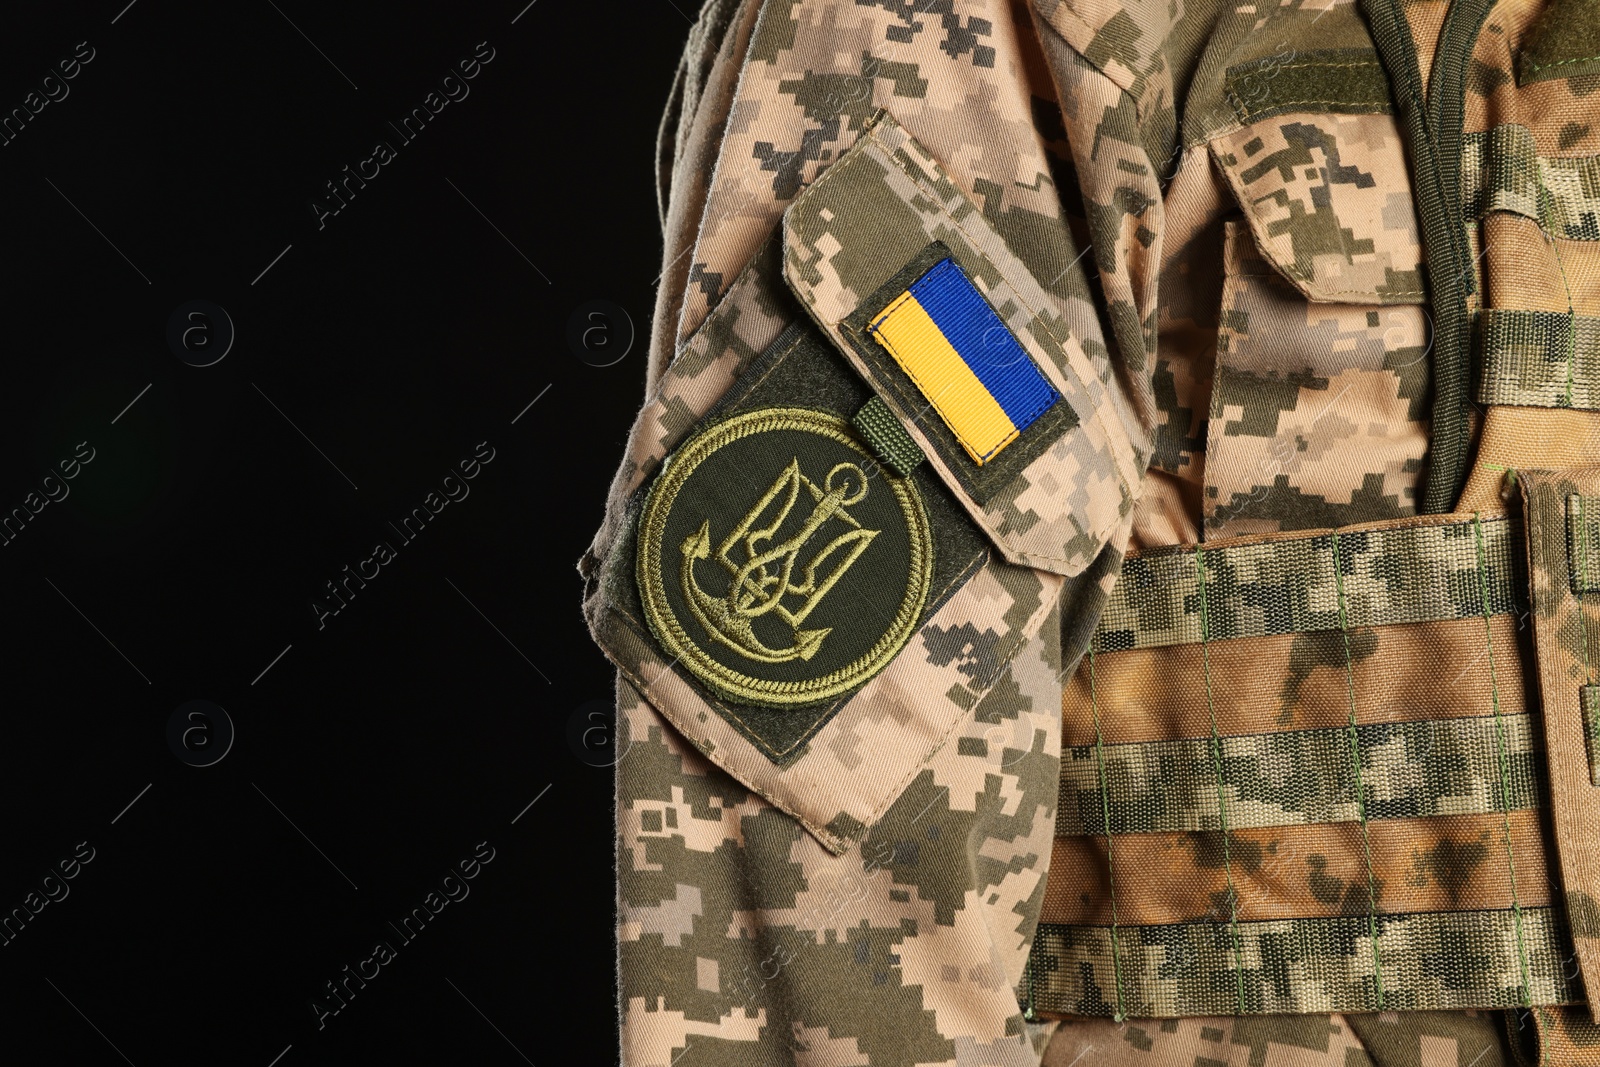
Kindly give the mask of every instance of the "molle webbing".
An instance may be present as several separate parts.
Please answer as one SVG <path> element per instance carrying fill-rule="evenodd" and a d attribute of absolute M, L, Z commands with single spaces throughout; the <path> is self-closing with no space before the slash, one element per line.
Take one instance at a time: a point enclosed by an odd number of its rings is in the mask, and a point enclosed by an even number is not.
<path fill-rule="evenodd" d="M 1523 1007 L 1579 1001 L 1571 943 L 1541 825 L 1549 789 L 1535 707 L 1525 700 L 1524 550 L 1520 533 L 1504 515 L 1454 515 L 1393 521 L 1326 532 L 1242 538 L 1130 556 L 1086 658 L 1064 691 L 1062 787 L 1054 857 L 1023 995 L 1039 1014 L 1177 1016 Z"/>
<path fill-rule="evenodd" d="M 1478 326 L 1480 357 L 1478 400 L 1484 404 L 1574 408 L 1600 411 L 1600 319 L 1557 312 L 1487 309 L 1480 313 Z"/>
<path fill-rule="evenodd" d="M 1092 643 L 1096 653 L 1237 638 L 1341 630 L 1337 569 L 1344 571 L 1345 623 L 1352 628 L 1474 617 L 1484 613 L 1476 579 L 1479 567 L 1474 522 L 1453 519 L 1408 520 L 1340 530 L 1336 554 L 1333 534 L 1318 533 L 1224 542 L 1204 548 L 1209 630 L 1204 634 L 1193 548 L 1129 556 Z M 1484 518 L 1481 525 L 1491 615 L 1513 611 L 1517 600 L 1510 522 L 1503 517 Z"/>
<path fill-rule="evenodd" d="M 1532 219 L 1549 237 L 1589 241 L 1600 240 L 1600 155 L 1567 158 L 1539 156 L 1531 129 L 1519 124 L 1500 124 L 1488 130 L 1463 136 L 1461 151 L 1461 195 L 1466 221 L 1475 221 L 1492 212 L 1505 212 Z"/>

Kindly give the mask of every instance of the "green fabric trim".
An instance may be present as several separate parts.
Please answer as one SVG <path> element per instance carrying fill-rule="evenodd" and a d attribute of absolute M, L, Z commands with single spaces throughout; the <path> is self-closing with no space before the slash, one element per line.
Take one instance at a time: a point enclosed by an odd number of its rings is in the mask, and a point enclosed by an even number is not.
<path fill-rule="evenodd" d="M 1057 835 L 1117 835 L 1251 829 L 1383 821 L 1457 814 L 1489 814 L 1502 810 L 1528 810 L 1543 807 L 1538 735 L 1530 715 L 1519 713 L 1432 720 L 1361 724 L 1255 734 L 1153 741 L 1071 746 L 1063 751 Z M 1383 786 L 1363 780 L 1351 753 L 1363 768 L 1382 767 Z M 1108 768 L 1102 789 L 1100 761 Z"/>
<path fill-rule="evenodd" d="M 1206 603 L 1203 619 L 1192 548 L 1158 551 L 1127 557 L 1092 644 L 1098 653 L 1280 634 L 1340 630 L 1338 585 L 1342 580 L 1351 591 L 1347 599 L 1345 623 L 1352 628 L 1452 619 L 1483 614 L 1473 520 L 1371 529 L 1350 526 L 1340 531 L 1337 555 L 1330 534 L 1312 533 L 1205 549 Z M 1511 523 L 1503 516 L 1482 522 L 1489 614 L 1504 614 L 1518 610 L 1520 583 Z"/>
<path fill-rule="evenodd" d="M 1478 400 L 1484 404 L 1600 410 L 1600 319 L 1557 312 L 1487 309 L 1480 313 L 1478 326 L 1480 361 Z"/>
<path fill-rule="evenodd" d="M 1537 23 L 1523 38 L 1518 68 L 1519 85 L 1600 72 L 1600 5 L 1593 0 L 1554 0 Z"/>
<path fill-rule="evenodd" d="M 1432 308 L 1434 393 L 1429 471 L 1421 510 L 1426 514 L 1452 511 L 1468 468 L 1467 378 L 1470 353 L 1470 317 L 1466 297 L 1475 290 L 1474 265 L 1460 218 L 1460 170 L 1466 72 L 1475 40 L 1494 0 L 1455 0 L 1448 9 L 1435 54 L 1428 93 L 1425 98 L 1417 53 L 1399 0 L 1360 0 L 1393 86 L 1409 149 Z"/>
<path fill-rule="evenodd" d="M 1374 49 L 1322 49 L 1267 57 L 1227 68 L 1225 75 L 1225 93 L 1240 122 L 1247 123 L 1275 115 L 1293 112 L 1361 114 L 1392 113 L 1393 105 L 1383 67 Z"/>
<path fill-rule="evenodd" d="M 878 458 L 900 477 L 908 476 L 926 458 L 914 439 L 905 431 L 898 418 L 881 398 L 873 396 L 856 412 L 851 421 Z"/>
<path fill-rule="evenodd" d="M 1584 731 L 1591 775 L 1591 784 L 1600 788 L 1600 686 L 1587 685 L 1581 688 L 1581 697 Z"/>
<path fill-rule="evenodd" d="M 1238 930 L 1245 949 L 1245 1004 L 1238 1006 L 1233 948 L 1217 921 L 1119 927 L 1130 1017 L 1153 1017 L 1374 1012 L 1380 1010 L 1375 968 L 1381 966 L 1385 1008 L 1404 1011 L 1518 1007 L 1525 1004 L 1514 911 L 1507 909 L 1378 915 L 1381 962 L 1369 951 L 1368 916 L 1239 922 Z M 1108 927 L 1040 923 L 1032 949 L 1034 1004 L 1037 1011 L 1090 1016 L 1111 1016 L 1116 1008 L 1103 997 L 1115 979 Z M 1548 906 L 1521 909 L 1530 979 L 1527 1004 L 1573 1004 L 1583 994 L 1566 976 L 1572 943 L 1560 915 Z"/>

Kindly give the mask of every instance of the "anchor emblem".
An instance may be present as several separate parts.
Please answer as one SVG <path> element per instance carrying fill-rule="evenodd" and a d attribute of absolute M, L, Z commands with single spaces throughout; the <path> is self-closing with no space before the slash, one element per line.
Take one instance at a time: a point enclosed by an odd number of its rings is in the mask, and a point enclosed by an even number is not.
<path fill-rule="evenodd" d="M 681 581 L 691 613 L 711 638 L 749 659 L 770 664 L 812 659 L 833 628 L 803 629 L 801 625 L 881 532 L 865 528 L 846 509 L 863 501 L 869 491 L 866 475 L 857 464 L 846 462 L 833 466 L 820 485 L 802 473 L 797 456 L 713 552 L 709 519 L 682 543 Z M 793 629 L 793 643 L 787 648 L 770 648 L 755 635 L 754 620 L 770 613 Z M 713 558 L 731 577 L 725 593 L 719 596 L 702 590 L 696 576 L 696 563 Z M 832 521 L 849 528 L 834 536 L 804 564 L 800 557 L 807 544 Z M 813 507 L 796 530 L 781 541 L 774 541 L 801 501 L 802 490 Z"/>

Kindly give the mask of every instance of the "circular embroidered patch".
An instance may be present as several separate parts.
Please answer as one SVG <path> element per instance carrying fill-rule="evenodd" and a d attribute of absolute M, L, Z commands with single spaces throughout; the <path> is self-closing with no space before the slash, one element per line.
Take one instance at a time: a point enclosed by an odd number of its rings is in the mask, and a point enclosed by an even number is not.
<path fill-rule="evenodd" d="M 859 686 L 885 667 L 915 632 L 927 598 L 932 567 L 932 540 L 927 516 L 915 484 L 875 462 L 843 418 L 798 407 L 747 412 L 710 427 L 690 439 L 671 457 L 648 495 L 640 520 L 637 575 L 645 619 L 668 656 L 718 693 L 739 703 L 779 707 L 823 702 Z"/>

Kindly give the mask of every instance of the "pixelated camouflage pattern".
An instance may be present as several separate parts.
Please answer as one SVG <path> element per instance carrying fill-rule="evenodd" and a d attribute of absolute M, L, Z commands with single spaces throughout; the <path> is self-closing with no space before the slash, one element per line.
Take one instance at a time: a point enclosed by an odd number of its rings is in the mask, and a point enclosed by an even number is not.
<path fill-rule="evenodd" d="M 1558 914 L 1548 907 L 1510 909 L 1248 922 L 1213 921 L 1167 925 L 1071 926 L 1040 924 L 1030 970 L 1032 1002 L 1037 1010 L 1082 1015 L 1144 1016 L 1409 1011 L 1570 1003 L 1578 994 L 1563 966 L 1571 951 Z"/>
<path fill-rule="evenodd" d="M 1113 834 L 1257 828 L 1387 819 L 1524 809 L 1538 805 L 1541 779 L 1529 715 L 1368 724 L 1356 727 L 1353 758 L 1351 730 L 1334 728 L 1220 737 L 1214 753 L 1211 738 L 1072 747 L 1063 751 L 1058 834 L 1100 834 Z"/>
<path fill-rule="evenodd" d="M 1551 798 L 1552 821 L 1567 912 L 1585 987 L 1600 990 L 1600 839 L 1594 831 L 1600 824 L 1600 790 L 1592 784 L 1585 733 L 1582 686 L 1595 684 L 1594 664 L 1600 663 L 1600 610 L 1593 593 L 1576 592 L 1588 583 L 1573 581 L 1574 541 L 1590 536 L 1588 525 L 1570 510 L 1569 498 L 1600 496 L 1600 468 L 1588 467 L 1559 472 L 1519 471 L 1517 475 L 1528 523 L 1526 542 L 1533 597 L 1534 641 Z"/>
<path fill-rule="evenodd" d="M 687 338 L 722 297 L 726 283 L 748 262 L 791 201 L 859 137 L 872 113 L 887 108 L 936 159 L 960 162 L 951 173 L 1034 275 L 1050 289 L 1058 311 L 1071 300 L 1075 328 L 1098 330 L 1093 304 L 1062 220 L 1062 195 L 1054 179 L 1059 167 L 1046 152 L 1041 131 L 1059 138 L 1060 114 L 1026 14 L 999 0 L 933 0 L 916 5 L 906 0 L 770 0 L 763 2 L 724 131 L 686 277 L 687 290 L 675 329 L 677 339 Z"/>
<path fill-rule="evenodd" d="M 1284 530 L 1330 528 L 1414 514 L 1428 441 L 1429 337 L 1423 309 L 1415 305 L 1382 307 L 1307 301 L 1260 257 L 1248 227 L 1231 221 L 1226 226 L 1226 272 L 1206 449 L 1204 523 L 1208 538 Z"/>
<path fill-rule="evenodd" d="M 1356 914 L 1504 909 L 1555 904 L 1551 878 L 1554 855 L 1547 855 L 1540 812 L 1530 811 L 1375 821 L 1365 828 L 1347 823 L 1229 830 L 1225 843 L 1221 831 L 1191 831 L 1114 836 L 1063 836 L 1056 839 L 1040 922 L 1073 925 L 1158 925 L 1230 917 L 1234 909 L 1241 921 L 1328 917 Z M 1378 878 L 1367 877 L 1368 856 Z M 1508 826 L 1511 849 L 1504 848 Z"/>
<path fill-rule="evenodd" d="M 1486 309 L 1479 316 L 1480 368 L 1477 398 L 1479 403 L 1600 410 L 1600 318 L 1546 311 Z"/>
<path fill-rule="evenodd" d="M 1065 143 L 1051 88 L 1021 10 L 998 4 L 798 2 L 761 2 L 746 46 L 739 34 L 752 5 L 702 14 L 727 23 L 695 114 L 678 118 L 668 232 L 696 227 L 693 243 L 669 239 L 655 349 L 678 349 L 634 431 L 607 525 L 585 565 L 595 634 L 622 669 L 623 715 L 636 744 L 618 767 L 624 1060 L 666 1066 L 692 1050 L 702 1063 L 1036 1063 L 1051 1026 L 1024 1022 L 1015 995 L 1043 889 L 1059 776 L 1061 645 L 1081 652 L 1121 560 L 1115 532 L 1073 565 L 1072 579 L 992 559 L 941 607 L 903 653 L 849 702 L 783 770 L 763 758 L 692 689 L 607 595 L 605 557 L 647 478 L 762 346 L 803 311 L 765 266 L 778 214 L 859 135 L 873 110 L 887 104 L 938 158 L 958 161 L 959 183 L 995 236 L 984 249 L 998 271 L 1080 343 L 1079 392 L 1120 390 L 1089 285 L 1054 184 Z M 1019 528 L 1039 522 L 1031 500 L 1056 504 L 1043 469 L 1039 485 L 1017 484 L 1009 502 Z M 1125 528 L 1131 490 L 1079 500 L 1101 524 L 1103 509 Z M 725 56 L 743 64 L 722 116 L 717 87 Z M 1135 484 L 1144 461 L 1125 440 L 1118 479 Z M 630 817 L 638 790 L 681 803 Z M 739 807 L 737 819 L 705 811 L 707 781 L 721 808 Z M 1082 609 L 1063 636 L 1057 603 Z M 665 751 L 672 757 L 648 772 L 633 759 Z M 694 847 L 673 852 L 686 826 Z M 840 979 L 857 967 L 862 989 Z"/>
<path fill-rule="evenodd" d="M 697 751 L 625 682 L 619 685 L 617 797 L 620 967 L 624 1062 L 633 1067 L 666 1067 L 677 1062 L 726 1065 L 853 1064 L 883 1067 L 960 1063 L 1034 1065 L 1050 1028 L 1025 1024 L 1015 995 L 1037 914 L 1053 827 L 1059 715 L 1055 705 L 1060 667 L 1053 637 L 1034 637 L 936 752 L 922 765 L 853 850 L 836 855 Z"/>
<path fill-rule="evenodd" d="M 1301 114 L 1388 114 L 1392 104 L 1371 90 L 1352 94 L 1349 86 L 1317 85 L 1301 76 L 1314 68 L 1330 68 L 1337 74 L 1347 62 L 1366 68 L 1377 58 L 1374 42 L 1355 0 L 1267 0 L 1252 5 L 1217 6 L 1203 56 L 1183 102 L 1183 140 L 1187 146 L 1201 145 L 1257 119 L 1289 111 Z"/>
<path fill-rule="evenodd" d="M 1403 519 L 1332 533 L 1321 532 L 1217 542 L 1200 549 L 1166 550 L 1128 557 L 1096 634 L 1094 648 L 1100 651 L 1436 620 L 1486 614 L 1479 582 L 1481 536 L 1483 580 L 1489 594 L 1488 615 L 1514 611 L 1518 600 L 1511 525 L 1504 513 L 1463 520 L 1460 516 Z M 1202 570 L 1207 578 L 1203 604 L 1199 584 Z"/>
<path fill-rule="evenodd" d="M 1421 302 L 1426 296 L 1421 277 L 1421 247 L 1415 211 L 1407 189 L 1389 179 L 1390 174 L 1405 174 L 1406 158 L 1394 118 L 1388 115 L 1298 114 L 1263 120 L 1212 141 L 1213 154 L 1237 196 L 1260 250 L 1307 299 L 1355 304 L 1400 304 Z"/>
<path fill-rule="evenodd" d="M 942 242 L 1077 416 L 1079 421 L 1018 473 L 1009 486 L 984 505 L 963 490 L 946 457 L 923 428 L 922 419 L 935 417 L 926 405 L 909 411 L 883 381 L 877 388 L 965 508 L 1010 560 L 1071 577 L 1087 569 L 1108 542 L 1125 537 L 1142 462 L 1128 439 L 1133 416 L 1099 377 L 1067 322 L 1051 308 L 1044 291 L 1007 248 L 1002 238 L 922 147 L 886 113 L 873 117 L 861 139 L 793 203 L 784 220 L 785 275 L 802 303 L 870 382 L 878 375 L 841 333 L 840 323 L 934 241 Z"/>
<path fill-rule="evenodd" d="M 1131 575 L 1147 569 L 1138 613 L 1122 597 L 1122 632 L 1100 660 L 1161 654 L 1189 664 L 1183 726 L 1128 712 L 1106 732 L 1136 724 L 1153 744 L 1197 737 L 1192 713 L 1271 718 L 1261 729 L 1337 729 L 1337 689 L 1415 649 L 1411 693 L 1348 692 L 1352 721 L 1481 720 L 1498 694 L 1505 726 L 1522 716 L 1513 546 L 1499 515 L 1484 515 L 1485 574 L 1445 534 L 1428 534 L 1373 556 L 1298 547 L 1245 560 L 1241 580 L 1206 564 L 1206 623 L 1199 623 L 1193 552 L 1187 574 L 1159 572 L 1160 546 L 1200 541 L 1205 467 L 1252 470 L 1262 443 L 1246 434 L 1206 440 L 1222 305 L 1223 216 L 1242 210 L 1268 262 L 1329 315 L 1284 320 L 1291 334 L 1335 322 L 1340 339 L 1376 350 L 1371 334 L 1338 305 L 1387 303 L 1403 316 L 1422 300 L 1407 165 L 1396 129 L 1381 115 L 1285 114 L 1244 127 L 1225 97 L 1226 70 L 1244 63 L 1291 63 L 1308 48 L 1371 48 L 1352 3 L 1290 0 L 1230 7 L 1201 1 L 1034 0 L 1038 24 L 999 0 L 750 0 L 707 5 L 721 33 L 672 176 L 673 200 L 654 350 L 681 349 L 767 240 L 784 208 L 832 165 L 883 107 L 918 141 L 1042 291 L 1037 310 L 1064 322 L 1152 470 L 1134 510 Z M 1003 856 L 1020 895 L 993 900 L 976 888 L 933 927 L 894 911 L 983 884 L 968 862 L 931 863 L 918 830 L 960 792 L 918 785 L 946 762 L 974 780 L 981 760 L 972 718 L 961 719 L 871 829 L 834 816 L 831 846 L 728 777 L 654 709 L 639 701 L 626 715 L 672 766 L 635 779 L 645 792 L 707 815 L 705 782 L 739 807 L 693 855 L 672 853 L 677 808 L 625 830 L 619 856 L 655 855 L 622 890 L 627 1063 L 807 1063 L 1033 1063 L 1050 1029 L 1023 1023 L 1008 992 L 978 995 L 1001 969 L 1024 993 L 1019 951 L 983 970 L 998 929 L 1027 933 L 1048 857 L 1035 819 L 1024 860 L 1018 838 L 972 831 L 967 856 Z M 1114 964 L 1105 944 L 1078 966 L 1057 952 L 1037 957 L 1062 999 L 1098 1013 L 1168 1004 L 1186 1012 L 1327 1011 L 1342 1001 L 1392 1009 L 1381 1015 L 1210 1020 L 1233 1036 L 1228 1052 L 1204 1059 L 1262 1067 L 1323 1047 L 1353 1066 L 1387 1048 L 1397 1067 L 1491 1067 L 1500 1057 L 1461 1039 L 1479 1020 L 1414 1011 L 1430 1005 L 1547 1003 L 1574 995 L 1576 972 L 1558 918 L 1600 932 L 1600 905 L 1583 893 L 1546 907 L 1553 886 L 1521 850 L 1528 811 L 1373 820 L 1289 827 L 1180 831 L 1216 894 L 1215 844 L 1224 842 L 1222 902 L 1248 902 L 1249 835 L 1343 834 L 1347 852 L 1319 872 L 1343 884 L 1338 910 L 1249 925 L 1235 946 L 1228 921 L 1122 925 Z M 1584 159 L 1600 152 L 1591 77 L 1516 84 L 1515 48 L 1548 3 L 1499 4 L 1476 43 L 1465 99 L 1469 134 L 1523 125 L 1553 173 L 1529 216 L 1505 206 L 1478 217 L 1484 185 L 1469 187 L 1462 206 L 1484 308 L 1600 315 L 1600 261 L 1586 254 Z M 1439 841 L 1465 818 L 1516 855 L 1521 911 L 1456 899 L 1438 913 L 1385 915 L 1374 947 L 1367 889 L 1397 900 L 1383 834 L 1417 822 L 1418 841 Z M 1600 437 L 1574 410 L 1491 407 L 1465 507 L 1499 508 L 1497 466 L 1525 466 L 1527 456 L 1582 457 Z M 864 881 L 884 867 L 868 850 L 883 826 L 921 878 L 860 918 L 826 915 L 791 943 L 777 915 L 851 863 Z M 1395 420 L 1403 387 L 1371 397 L 1338 383 L 1339 413 L 1383 441 L 1416 431 Z M 1400 507 L 1399 475 L 1360 438 L 1346 440 L 1346 482 L 1325 499 L 1354 502 L 1354 476 L 1383 473 Z M 1426 76 L 1446 4 L 1422 0 L 1405 6 Z M 709 988 L 776 967 L 753 985 L 781 997 L 706 1003 Z M 1119 532 L 1078 579 L 1104 593 L 1115 577 Z M 904 695 L 901 715 L 946 715 L 933 687 Z M 1283 165 L 1242 184 L 1252 138 Z M 1065 620 L 1070 648 L 1093 627 L 1092 595 Z M 1202 1019 L 1141 1027 L 1158 1053 L 1162 1035 L 1208 1030 Z M 980 710 L 1029 659 L 1025 650 L 986 692 L 966 688 Z M 662 412 L 643 454 L 670 449 L 672 412 Z M 1460 856 L 1449 854 L 1427 891 L 1448 892 Z M 1046 811 L 1055 775 L 1013 810 Z M 1082 924 L 1072 938 L 1110 942 L 1109 922 Z M 1211 160 L 1231 143 L 1238 165 L 1219 182 Z M 1325 1038 L 1343 1025 L 1359 1035 L 1366 1051 Z M 626 758 L 619 774 L 619 815 L 632 804 Z M 883 1000 L 839 980 L 856 967 Z M 1256 704 L 1228 709 L 1222 696 L 1249 690 Z M 1256 644 L 1275 650 L 1265 670 L 1249 661 Z M 1541 244 L 1536 219 L 1568 228 Z M 895 959 L 874 953 L 912 928 Z M 949 645 L 983 656 L 954 625 Z M 1219 694 L 1196 680 L 1210 660 Z M 1083 734 L 1077 703 L 1064 726 Z M 1017 790 L 1001 775 L 1002 809 Z M 721 901 L 749 903 L 738 921 Z M 1544 639 L 1572 627 L 1547 622 Z"/>
<path fill-rule="evenodd" d="M 1167 229 L 1159 288 L 1159 325 L 1153 383 L 1158 413 L 1145 488 L 1135 513 L 1132 543 L 1136 546 L 1199 542 L 1199 523 L 1207 454 L 1207 409 L 1217 346 L 1224 272 L 1217 268 L 1217 250 L 1222 246 L 1225 214 L 1234 201 L 1204 145 L 1190 148 L 1180 162 L 1167 195 Z"/>
<path fill-rule="evenodd" d="M 1088 236 L 1096 274 L 1109 328 L 1106 339 L 1119 362 L 1102 371 L 1126 396 L 1146 433 L 1161 421 L 1155 384 L 1149 372 L 1155 353 L 1163 213 L 1157 167 L 1151 161 L 1136 108 L 1126 94 L 1045 23 L 1040 39 L 1056 85 Z M 1095 353 L 1094 334 L 1079 329 L 1086 349 Z M 1142 457 L 1148 453 L 1143 436 L 1134 441 Z"/>
<path fill-rule="evenodd" d="M 1210 736 L 1214 724 L 1219 736 L 1256 734 L 1268 731 L 1347 727 L 1352 717 L 1357 724 L 1398 722 L 1521 713 L 1530 709 L 1526 700 L 1525 669 L 1518 652 L 1526 642 L 1529 624 L 1524 616 L 1507 613 L 1485 620 L 1478 616 L 1439 621 L 1290 634 L 1099 653 L 1072 675 L 1064 692 L 1064 746 L 1129 743 Z"/>
<path fill-rule="evenodd" d="M 613 549 L 631 498 L 668 453 L 719 400 L 749 361 L 770 345 L 801 312 L 781 283 L 778 242 L 774 240 L 747 266 L 717 311 L 681 349 L 668 370 L 659 377 L 654 393 L 637 416 L 629 434 L 626 453 L 610 487 L 605 520 L 579 568 L 588 577 Z"/>
<path fill-rule="evenodd" d="M 657 143 L 657 196 L 663 231 L 662 265 L 652 321 L 661 324 L 679 320 L 691 267 L 691 256 L 727 120 L 754 26 L 764 0 L 708 0 L 692 28 L 663 115 Z M 679 338 L 673 329 L 652 329 L 646 371 L 646 396 L 651 395 L 674 353 Z"/>
<path fill-rule="evenodd" d="M 1466 138 L 1510 124 L 1524 127 L 1531 133 L 1534 152 L 1539 157 L 1576 159 L 1600 153 L 1600 124 L 1595 123 L 1594 78 L 1590 73 L 1528 82 L 1519 76 L 1517 59 L 1521 44 L 1536 30 L 1541 19 L 1559 5 L 1559 0 L 1494 5 L 1476 41 L 1467 73 L 1464 120 Z M 1442 13 L 1447 5 L 1437 2 L 1407 6 L 1434 9 Z"/>
<path fill-rule="evenodd" d="M 1551 236 L 1579 240 L 1600 240 L 1600 154 L 1583 157 L 1541 157 L 1537 153 L 1532 132 L 1524 125 L 1508 123 L 1463 138 L 1462 176 L 1463 198 L 1467 218 L 1475 219 L 1494 211 L 1509 212 L 1533 219 Z"/>
<path fill-rule="evenodd" d="M 1509 1067 L 1511 1060 L 1497 1012 L 1389 1012 L 1364 1015 L 1303 1015 L 1112 1020 L 1083 1018 L 1065 1019 L 1057 1030 L 1041 1067 L 1073 1067 L 1081 1062 L 1099 1067 L 1444 1067 Z"/>
<path fill-rule="evenodd" d="M 737 712 L 710 706 L 714 698 L 695 687 L 655 643 L 642 621 L 628 616 L 603 581 L 594 598 L 591 621 L 597 639 L 628 681 L 704 755 L 782 811 L 792 815 L 828 849 L 841 853 L 859 842 L 930 757 L 944 747 L 994 685 L 1011 659 L 1033 639 L 1056 609 L 1062 581 L 1056 576 L 990 559 L 940 606 L 889 665 L 864 685 L 781 767 L 728 719 Z M 620 567 L 606 571 L 606 581 L 631 581 L 631 571 Z"/>

